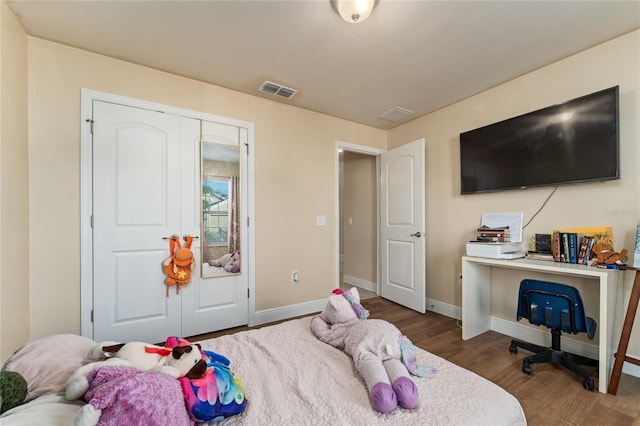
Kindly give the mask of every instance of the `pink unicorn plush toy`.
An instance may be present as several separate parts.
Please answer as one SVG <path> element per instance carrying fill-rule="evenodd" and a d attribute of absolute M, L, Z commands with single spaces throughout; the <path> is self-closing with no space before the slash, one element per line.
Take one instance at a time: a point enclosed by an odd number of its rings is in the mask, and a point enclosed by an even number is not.
<path fill-rule="evenodd" d="M 409 373 L 422 377 L 429 377 L 435 370 L 416 365 L 415 348 L 411 343 L 393 324 L 381 319 L 360 319 L 364 316 L 361 309 L 354 306 L 360 302 L 358 290 L 354 288 L 348 291 L 349 297 L 335 292 L 329 298 L 327 305 L 320 315 L 313 318 L 311 322 L 311 329 L 318 339 L 343 351 L 352 357 L 356 369 L 365 382 L 369 392 L 371 404 L 376 411 L 383 413 L 391 412 L 399 405 L 404 408 L 411 409 L 417 407 L 419 400 L 418 390 Z"/>

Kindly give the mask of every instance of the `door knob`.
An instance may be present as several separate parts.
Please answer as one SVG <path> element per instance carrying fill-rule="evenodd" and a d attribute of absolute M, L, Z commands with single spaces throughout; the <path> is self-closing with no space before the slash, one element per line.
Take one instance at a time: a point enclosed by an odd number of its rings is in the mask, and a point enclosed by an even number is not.
<path fill-rule="evenodd" d="M 411 236 L 415 237 L 420 238 L 422 235 L 420 231 L 419 231 L 415 233 L 410 235 Z"/>

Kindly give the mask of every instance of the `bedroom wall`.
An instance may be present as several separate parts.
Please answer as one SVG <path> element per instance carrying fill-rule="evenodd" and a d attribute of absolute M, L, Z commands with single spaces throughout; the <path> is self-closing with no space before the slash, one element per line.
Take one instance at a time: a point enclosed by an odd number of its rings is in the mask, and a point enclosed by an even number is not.
<path fill-rule="evenodd" d="M 17 347 L 24 343 L 29 333 L 29 252 L 28 248 L 29 232 L 28 178 L 27 109 L 27 36 L 4 1 L 0 5 L 0 242 L 0 364 L 6 360 Z"/>
<path fill-rule="evenodd" d="M 427 297 L 445 305 L 460 307 L 461 291 L 458 281 L 465 241 L 473 238 L 482 213 L 524 212 L 524 223 L 530 220 L 551 192 L 553 188 L 542 188 L 460 196 L 459 167 L 459 133 L 616 85 L 620 85 L 620 118 L 621 180 L 609 182 L 561 186 L 539 214 L 523 232 L 525 242 L 536 233 L 550 233 L 553 228 L 609 225 L 613 227 L 615 249 L 634 249 L 636 225 L 640 224 L 640 178 L 639 174 L 640 108 L 640 31 L 636 31 L 545 67 L 389 131 L 388 140 L 389 149 L 421 137 L 426 138 Z M 515 304 L 519 275 L 494 269 L 492 299 L 493 316 L 515 322 Z M 637 318 L 630 352 L 640 355 L 640 322 Z M 634 273 L 626 272 L 625 277 L 625 301 L 629 297 Z M 597 301 L 597 294 L 593 294 L 593 287 L 583 282 L 586 299 Z M 597 304 L 587 311 L 597 319 Z"/>
<path fill-rule="evenodd" d="M 31 220 L 30 335 L 34 338 L 53 333 L 67 332 L 78 333 L 80 329 L 80 208 L 80 88 L 86 88 L 248 121 L 255 123 L 255 183 L 256 275 L 255 282 L 257 311 L 324 299 L 334 286 L 336 249 L 334 242 L 334 178 L 335 140 L 381 148 L 386 146 L 386 133 L 380 130 L 166 73 L 32 37 L 28 41 L 29 63 L 29 142 L 31 153 L 29 164 L 32 209 Z M 291 284 L 290 273 L 299 270 L 302 278 L 298 284 Z M 326 215 L 327 226 L 314 225 L 318 214 Z"/>

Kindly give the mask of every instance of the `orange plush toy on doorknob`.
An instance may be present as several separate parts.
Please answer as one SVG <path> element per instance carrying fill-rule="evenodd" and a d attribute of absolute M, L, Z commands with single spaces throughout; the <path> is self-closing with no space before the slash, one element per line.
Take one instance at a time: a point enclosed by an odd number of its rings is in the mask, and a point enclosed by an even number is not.
<path fill-rule="evenodd" d="M 170 241 L 170 255 L 163 263 L 164 270 L 167 275 L 166 281 L 167 297 L 169 296 L 169 287 L 176 284 L 176 293 L 179 294 L 180 286 L 188 284 L 191 279 L 191 272 L 194 267 L 194 257 L 190 248 L 193 238 L 190 236 L 185 237 L 186 241 L 184 247 L 181 247 L 179 237 L 175 234 Z"/>

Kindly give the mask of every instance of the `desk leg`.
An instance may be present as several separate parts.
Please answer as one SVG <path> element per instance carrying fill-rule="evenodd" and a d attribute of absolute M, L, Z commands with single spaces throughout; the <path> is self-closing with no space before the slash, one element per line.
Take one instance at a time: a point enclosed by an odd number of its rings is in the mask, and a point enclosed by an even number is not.
<path fill-rule="evenodd" d="M 463 260 L 462 263 L 462 339 L 466 340 L 470 339 L 491 329 L 491 288 L 490 284 L 491 266 L 470 262 Z"/>
<path fill-rule="evenodd" d="M 598 391 L 602 393 L 607 393 L 607 388 L 612 365 L 612 360 L 611 351 L 615 343 L 613 339 L 613 331 L 618 310 L 617 307 L 618 300 L 617 296 L 619 289 L 618 274 L 611 276 L 604 276 L 600 278 L 599 286 L 600 308 L 599 312 L 600 318 L 598 326 L 599 332 L 599 350 Z"/>

